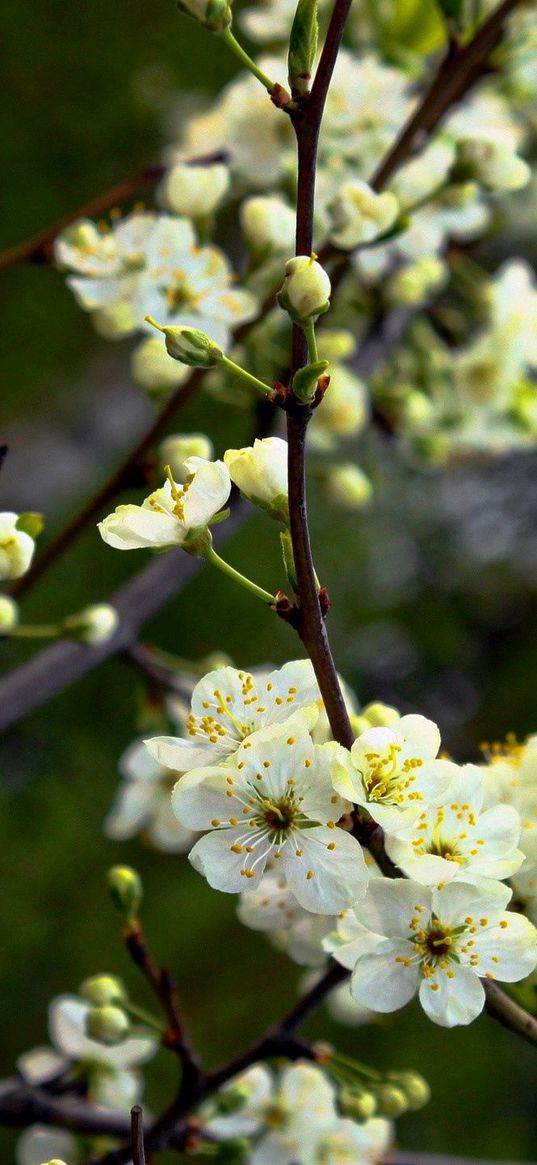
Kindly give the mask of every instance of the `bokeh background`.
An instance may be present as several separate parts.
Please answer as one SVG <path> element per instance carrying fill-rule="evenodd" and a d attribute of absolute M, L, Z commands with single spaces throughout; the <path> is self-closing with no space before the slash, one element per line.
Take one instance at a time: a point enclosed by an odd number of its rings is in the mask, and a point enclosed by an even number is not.
<path fill-rule="evenodd" d="M 101 826 L 117 785 L 117 758 L 138 730 L 144 683 L 124 661 L 114 660 L 30 717 L 2 741 L 0 840 L 2 891 L 0 898 L 0 1075 L 11 1074 L 17 1054 L 46 1040 L 47 1001 L 99 970 L 121 974 L 142 1004 L 148 997 L 123 953 L 119 928 L 104 886 L 105 870 L 118 860 L 136 865 L 144 875 L 146 924 L 155 956 L 175 968 L 195 1039 L 211 1065 L 256 1037 L 293 999 L 301 971 L 236 922 L 233 898 L 212 892 L 181 857 L 168 857 L 136 843 L 106 841 Z M 333 514 L 314 482 L 311 511 L 318 572 L 332 592 L 330 631 L 339 668 L 364 702 L 377 698 L 436 718 L 446 743 L 460 759 L 476 759 L 480 742 L 535 731 L 537 455 L 526 454 L 440 473 L 404 464 L 393 445 L 377 434 L 358 451 L 376 486 L 375 501 L 364 515 Z M 6 0 L 0 19 L 6 59 L 0 116 L 4 179 L 0 186 L 1 247 L 11 245 L 160 156 L 172 90 L 218 89 L 235 69 L 223 46 L 177 15 L 170 0 L 65 5 L 57 0 Z M 149 422 L 154 406 L 128 383 L 129 342 L 111 345 L 97 338 L 55 270 L 23 266 L 1 274 L 0 382 L 2 433 L 11 448 L 0 482 L 1 509 L 44 509 L 49 534 L 77 508 Z M 381 1025 L 350 1030 L 319 1014 L 309 1030 L 376 1066 L 420 1069 L 433 1085 L 431 1105 L 399 1123 L 400 1144 L 417 1149 L 519 1161 L 536 1160 L 535 1052 L 485 1017 L 466 1031 L 442 1032 L 412 1006 Z M 290 631 L 206 570 L 145 632 L 145 639 L 191 659 L 222 649 L 243 665 L 280 662 L 299 653 Z M 146 557 L 113 554 L 90 529 L 23 603 L 28 620 L 47 620 L 103 598 Z M 226 549 L 239 569 L 255 558 L 255 576 L 270 589 L 281 582 L 277 539 L 270 523 L 254 516 Z M 203 397 L 182 413 L 181 430 L 202 428 L 212 436 L 218 453 L 246 439 L 248 420 Z M 174 1089 L 174 1058 L 162 1051 L 147 1072 L 147 1103 L 155 1112 Z M 484 259 L 494 265 L 503 254 L 532 254 L 536 242 L 520 236 Z M 2 671 L 27 657 L 34 649 L 3 643 Z M 12 1160 L 14 1133 L 0 1131 L 4 1160 Z"/>

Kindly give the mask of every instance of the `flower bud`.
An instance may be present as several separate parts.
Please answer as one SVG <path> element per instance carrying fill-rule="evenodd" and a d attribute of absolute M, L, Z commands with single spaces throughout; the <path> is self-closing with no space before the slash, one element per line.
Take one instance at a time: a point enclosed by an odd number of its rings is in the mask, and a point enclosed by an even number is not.
<path fill-rule="evenodd" d="M 77 614 L 64 619 L 62 625 L 65 634 L 70 637 L 88 645 L 95 646 L 105 642 L 113 635 L 117 628 L 119 620 L 118 612 L 110 604 L 95 604 L 87 607 Z"/>
<path fill-rule="evenodd" d="M 135 384 L 149 393 L 159 395 L 168 390 L 175 388 L 189 376 L 187 366 L 181 365 L 169 355 L 159 338 L 151 336 L 141 342 L 134 351 L 131 358 L 131 374 Z"/>
<path fill-rule="evenodd" d="M 394 1085 L 386 1083 L 378 1086 L 375 1091 L 378 1111 L 379 1115 L 395 1118 L 403 1114 L 407 1110 L 408 1105 L 406 1096 L 402 1089 Z"/>
<path fill-rule="evenodd" d="M 131 303 L 119 301 L 119 302 L 105 305 L 92 312 L 92 324 L 98 335 L 107 340 L 114 341 L 119 340 L 131 334 L 138 328 L 138 321 Z"/>
<path fill-rule="evenodd" d="M 375 1096 L 369 1091 L 350 1088 L 342 1088 L 339 1092 L 339 1104 L 343 1114 L 359 1121 L 364 1121 L 370 1119 L 377 1112 L 377 1102 Z"/>
<path fill-rule="evenodd" d="M 316 260 L 316 255 L 309 256 L 297 256 L 286 262 L 284 283 L 277 296 L 280 307 L 287 311 L 295 323 L 302 324 L 315 320 L 329 308 L 331 285 L 328 274 Z"/>
<path fill-rule="evenodd" d="M 179 11 L 198 21 L 211 31 L 220 32 L 231 24 L 232 18 L 230 3 L 226 0 L 176 0 Z"/>
<path fill-rule="evenodd" d="M 419 1109 L 428 1103 L 431 1093 L 429 1085 L 425 1079 L 417 1073 L 409 1071 L 407 1072 L 399 1072 L 389 1073 L 389 1079 L 393 1080 L 403 1091 L 406 1097 L 408 1108 L 415 1110 Z"/>
<path fill-rule="evenodd" d="M 191 472 L 185 464 L 186 460 L 194 455 L 210 462 L 214 457 L 214 449 L 211 440 L 203 433 L 171 435 L 161 442 L 158 448 L 158 454 L 159 462 L 163 470 L 169 465 L 173 477 L 176 482 L 184 483 Z"/>
<path fill-rule="evenodd" d="M 458 144 L 457 157 L 451 172 L 451 178 L 455 181 L 477 180 L 481 185 L 493 190 L 517 190 L 527 185 L 531 177 L 531 167 L 505 143 L 475 138 L 461 140 Z"/>
<path fill-rule="evenodd" d="M 40 535 L 44 528 L 45 522 L 44 517 L 41 513 L 33 512 L 23 512 L 18 517 L 16 524 L 17 530 L 29 535 L 34 540 Z"/>
<path fill-rule="evenodd" d="M 127 1000 L 127 995 L 121 979 L 111 975 L 102 974 L 89 977 L 83 981 L 79 989 L 79 994 L 97 1007 L 101 1007 L 112 1004 L 119 1004 Z"/>
<path fill-rule="evenodd" d="M 18 607 L 14 600 L 9 596 L 5 595 L 0 595 L 0 635 L 9 633 L 16 625 L 18 621 L 19 615 Z"/>
<path fill-rule="evenodd" d="M 86 1032 L 89 1037 L 107 1045 L 114 1045 L 121 1042 L 128 1035 L 130 1028 L 130 1020 L 124 1011 L 115 1005 L 105 1005 L 98 1007 L 94 1007 L 89 1010 L 86 1017 Z"/>
<path fill-rule="evenodd" d="M 331 363 L 344 360 L 349 359 L 356 353 L 357 345 L 357 341 L 355 336 L 351 332 L 344 328 L 323 328 L 318 339 L 318 348 L 320 357 L 326 359 Z"/>
<path fill-rule="evenodd" d="M 216 1098 L 215 1107 L 219 1115 L 229 1115 L 237 1112 L 243 1109 L 249 1097 L 249 1091 L 239 1086 L 232 1086 L 221 1091 Z"/>
<path fill-rule="evenodd" d="M 372 702 L 365 706 L 362 712 L 362 716 L 366 718 L 368 723 L 368 727 L 392 727 L 400 718 L 400 713 L 394 708 L 381 702 Z"/>
<path fill-rule="evenodd" d="M 332 470 L 329 476 L 327 484 L 327 491 L 330 498 L 335 504 L 345 509 L 360 510 L 367 506 L 371 499 L 373 492 L 373 487 L 369 478 L 359 467 L 352 464 L 346 464 Z"/>
<path fill-rule="evenodd" d="M 438 291 L 446 281 L 448 274 L 446 264 L 436 256 L 432 255 L 423 257 L 397 271 L 388 282 L 387 289 L 388 297 L 392 302 L 404 304 L 410 306 L 418 306 L 430 296 Z"/>
<path fill-rule="evenodd" d="M 331 240 L 340 248 L 353 248 L 359 244 L 370 242 L 387 232 L 395 223 L 399 213 L 399 204 L 395 194 L 388 192 L 378 194 L 365 182 L 358 179 L 344 183 L 328 206 L 332 219 Z"/>
<path fill-rule="evenodd" d="M 245 497 L 268 512 L 277 521 L 288 522 L 287 453 L 287 442 L 277 437 L 260 439 L 256 439 L 253 446 L 235 450 L 227 450 L 224 456 L 224 462 L 229 472 L 231 479 Z"/>
<path fill-rule="evenodd" d="M 220 203 L 228 190 L 230 182 L 229 170 L 225 165 L 219 164 L 204 166 L 178 162 L 168 172 L 160 188 L 161 201 L 175 214 L 196 219 L 210 215 Z"/>
<path fill-rule="evenodd" d="M 149 316 L 144 316 L 145 320 L 164 334 L 167 352 L 175 359 L 191 367 L 212 367 L 219 363 L 224 354 L 219 346 L 206 334 L 194 328 L 175 326 L 162 326 L 157 323 Z"/>
<path fill-rule="evenodd" d="M 26 573 L 30 565 L 35 547 L 34 539 L 24 530 L 19 530 L 17 524 L 20 517 L 15 513 L 3 511 L 0 515 L 0 580 L 16 580 Z"/>
<path fill-rule="evenodd" d="M 107 880 L 113 902 L 117 909 L 124 915 L 127 923 L 136 918 L 142 898 L 142 883 L 139 874 L 132 868 L 125 866 L 114 866 L 108 871 Z"/>
<path fill-rule="evenodd" d="M 251 1143 L 248 1139 L 239 1137 L 234 1137 L 220 1143 L 213 1158 L 221 1165 L 239 1165 L 246 1160 L 251 1150 Z"/>
<path fill-rule="evenodd" d="M 288 252 L 293 246 L 295 230 L 295 214 L 291 207 L 278 195 L 263 196 L 263 195 L 249 197 L 241 204 L 240 215 L 242 230 L 249 247 L 254 254 L 266 256 L 272 252 Z"/>

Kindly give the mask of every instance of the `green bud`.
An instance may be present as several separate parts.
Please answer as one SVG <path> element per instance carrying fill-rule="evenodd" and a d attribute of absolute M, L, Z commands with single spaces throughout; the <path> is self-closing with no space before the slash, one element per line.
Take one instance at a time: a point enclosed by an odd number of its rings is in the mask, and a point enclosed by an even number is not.
<path fill-rule="evenodd" d="M 236 1137 L 223 1142 L 218 1147 L 218 1149 L 213 1159 L 220 1163 L 218 1165 L 239 1165 L 245 1161 L 251 1150 L 251 1146 L 250 1141 L 245 1138 Z"/>
<path fill-rule="evenodd" d="M 130 1029 L 130 1021 L 125 1012 L 118 1007 L 111 1005 L 96 1007 L 89 1010 L 86 1017 L 86 1030 L 89 1037 L 110 1046 L 120 1043 L 127 1035 Z"/>
<path fill-rule="evenodd" d="M 114 866 L 108 871 L 107 879 L 113 903 L 124 917 L 126 922 L 131 922 L 136 918 L 142 898 L 142 883 L 139 874 L 132 868 L 125 866 Z"/>
<path fill-rule="evenodd" d="M 315 395 L 319 378 L 325 373 L 329 365 L 328 360 L 320 360 L 316 362 L 305 366 L 298 370 L 293 378 L 292 386 L 292 390 L 295 396 L 306 403 L 312 401 Z"/>
<path fill-rule="evenodd" d="M 292 93 L 302 95 L 308 92 L 312 69 L 317 51 L 318 35 L 317 0 L 299 0 L 296 10 L 290 36 L 288 58 L 288 78 Z"/>
<path fill-rule="evenodd" d="M 109 975 L 102 974 L 89 977 L 80 985 L 79 992 L 82 997 L 98 1007 L 110 1004 L 119 1004 L 126 1001 L 128 997 L 123 984 L 119 978 Z"/>
<path fill-rule="evenodd" d="M 339 1103 L 343 1114 L 360 1121 L 364 1121 L 370 1119 L 377 1112 L 377 1101 L 373 1093 L 366 1090 L 360 1090 L 349 1088 L 342 1088 L 339 1093 Z"/>
<path fill-rule="evenodd" d="M 427 1104 L 430 1098 L 431 1092 L 429 1085 L 425 1079 L 417 1073 L 409 1071 L 407 1072 L 399 1072 L 389 1073 L 389 1079 L 394 1081 L 403 1091 L 406 1097 L 408 1108 L 416 1110 Z"/>
<path fill-rule="evenodd" d="M 395 1118 L 401 1115 L 408 1109 L 408 1104 L 406 1095 L 402 1088 L 389 1084 L 381 1084 L 375 1089 L 378 1111 L 379 1115 L 392 1118 Z"/>
<path fill-rule="evenodd" d="M 0 595 L 0 635 L 7 634 L 15 627 L 18 621 L 19 615 L 18 607 L 15 601 L 9 595 Z"/>
<path fill-rule="evenodd" d="M 242 1109 L 248 1097 L 246 1090 L 239 1087 L 230 1087 L 222 1091 L 216 1098 L 216 1109 L 219 1115 L 230 1115 Z"/>
<path fill-rule="evenodd" d="M 192 367 L 201 367 L 208 368 L 216 366 L 222 359 L 224 354 L 219 346 L 206 334 L 194 328 L 173 326 L 161 326 L 148 315 L 144 319 L 165 335 L 165 344 L 169 355 L 180 362 Z"/>
<path fill-rule="evenodd" d="M 231 24 L 232 18 L 230 3 L 226 0 L 176 0 L 178 10 L 198 21 L 211 31 L 220 32 Z"/>
<path fill-rule="evenodd" d="M 40 513 L 28 512 L 23 512 L 18 517 L 16 524 L 16 529 L 27 534 L 34 539 L 41 533 L 44 528 L 45 522 L 44 516 Z"/>

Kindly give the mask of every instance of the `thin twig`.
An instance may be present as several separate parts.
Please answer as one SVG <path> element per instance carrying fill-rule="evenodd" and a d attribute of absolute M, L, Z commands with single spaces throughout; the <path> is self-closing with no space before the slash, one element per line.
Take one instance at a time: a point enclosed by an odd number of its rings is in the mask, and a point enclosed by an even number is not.
<path fill-rule="evenodd" d="M 131 200 L 145 188 L 153 186 L 165 176 L 168 168 L 160 164 L 155 164 L 142 169 L 132 176 L 115 185 L 99 195 L 66 214 L 52 224 L 20 243 L 0 253 L 0 271 L 20 263 L 49 263 L 52 258 L 54 241 L 59 234 L 73 223 L 82 218 L 93 218 L 102 214 L 121 203 Z M 223 151 L 216 151 L 201 157 L 188 159 L 186 164 L 194 166 L 227 161 L 227 154 Z"/>
<path fill-rule="evenodd" d="M 140 1105 L 134 1105 L 131 1110 L 131 1144 L 133 1165 L 146 1165 L 144 1142 L 143 1119 L 143 1111 Z"/>

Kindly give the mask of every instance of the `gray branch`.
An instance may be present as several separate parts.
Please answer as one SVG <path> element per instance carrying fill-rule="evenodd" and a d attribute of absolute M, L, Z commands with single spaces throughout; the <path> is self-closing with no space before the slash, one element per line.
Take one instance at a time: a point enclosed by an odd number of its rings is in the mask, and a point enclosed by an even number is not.
<path fill-rule="evenodd" d="M 0 730 L 7 729 L 111 657 L 132 647 L 138 639 L 141 628 L 161 610 L 170 600 L 178 595 L 203 566 L 205 560 L 187 555 L 184 551 L 177 549 L 158 556 L 115 592 L 108 600 L 117 610 L 119 617 L 118 629 L 112 637 L 101 645 L 94 647 L 68 641 L 56 641 L 34 655 L 31 659 L 9 673 L 0 682 Z M 225 524 L 215 530 L 214 538 L 217 545 L 225 541 L 243 524 L 246 514 L 244 505 L 238 504 Z"/>

